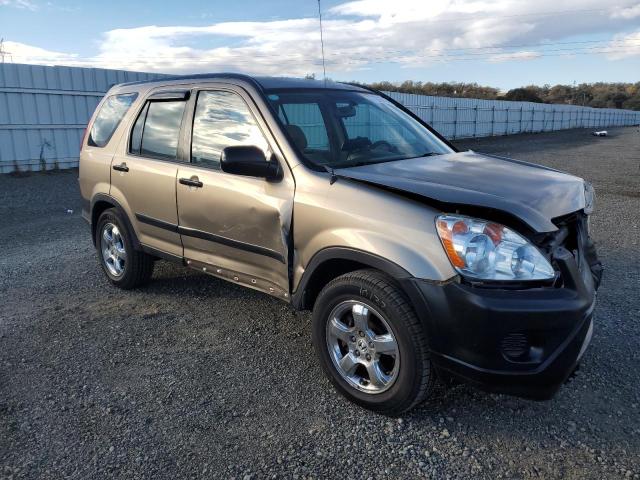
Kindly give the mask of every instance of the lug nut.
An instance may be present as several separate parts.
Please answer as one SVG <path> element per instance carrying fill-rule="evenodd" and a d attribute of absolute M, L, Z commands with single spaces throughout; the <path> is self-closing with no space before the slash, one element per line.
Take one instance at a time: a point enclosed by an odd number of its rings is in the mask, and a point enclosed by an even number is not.
<path fill-rule="evenodd" d="M 370 348 L 374 348 L 374 346 L 373 342 L 369 342 L 369 344 L 368 344 Z"/>
<path fill-rule="evenodd" d="M 355 356 L 358 357 L 360 356 L 360 352 L 359 350 L 355 350 L 354 353 Z"/>
<path fill-rule="evenodd" d="M 366 360 L 369 361 L 371 360 L 371 355 L 369 354 L 366 355 Z"/>
<path fill-rule="evenodd" d="M 359 331 L 359 336 L 363 337 L 364 336 L 364 332 L 363 331 Z"/>
<path fill-rule="evenodd" d="M 355 336 L 351 336 L 350 339 L 351 342 L 355 342 L 356 341 L 356 337 Z"/>

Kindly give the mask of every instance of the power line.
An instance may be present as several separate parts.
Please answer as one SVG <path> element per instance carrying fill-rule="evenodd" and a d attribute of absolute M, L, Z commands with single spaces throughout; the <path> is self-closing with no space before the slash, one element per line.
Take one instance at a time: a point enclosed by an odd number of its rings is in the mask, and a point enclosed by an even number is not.
<path fill-rule="evenodd" d="M 419 53 L 414 53 L 406 49 L 401 50 L 389 49 L 376 50 L 372 55 L 395 54 L 417 57 L 449 57 L 471 55 L 486 56 L 505 55 L 517 52 L 504 52 L 503 49 L 522 48 L 538 49 L 542 47 L 552 46 L 596 44 L 601 43 L 602 45 L 579 47 L 581 46 L 563 49 L 546 49 L 538 50 L 534 53 L 554 52 L 559 51 L 576 52 L 584 50 L 603 49 L 615 49 L 640 46 L 640 40 L 593 40 L 589 41 L 558 42 L 521 44 L 509 44 L 496 46 L 453 48 L 431 49 L 425 50 L 421 52 L 433 52 L 433 54 Z M 235 58 L 246 58 L 247 54 L 253 58 L 274 58 L 275 54 L 246 51 L 252 47 L 238 47 L 237 51 L 230 55 L 227 49 L 223 58 L 231 60 Z M 166 55 L 145 55 L 143 56 L 112 56 L 104 57 L 105 60 L 124 60 L 128 61 L 143 60 L 158 60 L 177 61 Z M 371 55 L 352 57 L 350 51 L 335 51 L 327 54 L 331 57 L 340 57 L 351 56 L 351 58 L 367 60 L 373 57 Z M 278 58 L 285 58 L 302 59 L 306 58 L 306 52 L 298 53 L 277 53 Z M 100 61 L 102 57 L 69 57 L 68 61 Z M 191 58 L 182 56 L 180 60 L 187 62 L 204 62 L 215 61 L 216 59 Z M 19 55 L 15 57 L 22 57 L 31 58 L 31 55 Z M 479 50 L 496 50 L 492 51 L 474 53 Z M 461 53 L 447 53 L 449 52 L 463 52 Z M 10 53 L 5 51 L 5 56 Z M 323 58 L 325 58 L 323 47 Z"/>
<path fill-rule="evenodd" d="M 610 49 L 605 51 L 576 51 L 561 53 L 550 53 L 530 52 L 533 53 L 539 53 L 539 54 L 531 57 L 530 60 L 547 57 L 556 57 L 563 56 L 565 57 L 581 55 L 598 55 L 614 53 L 627 53 L 638 54 L 638 49 Z M 428 58 L 435 58 L 430 61 L 441 63 L 448 63 L 460 61 L 475 61 L 492 58 L 491 56 L 469 57 L 449 57 L 443 56 L 442 58 L 432 57 Z M 345 64 L 381 63 L 391 63 L 393 60 L 385 59 L 381 60 L 363 60 L 359 62 L 349 61 Z M 412 65 L 405 62 L 402 62 L 404 66 L 410 66 Z M 500 57 L 500 54 L 494 54 L 493 57 Z M 414 62 L 413 65 L 418 65 L 418 62 Z M 518 60 L 518 57 L 512 58 L 514 60 Z M 522 60 L 527 60 L 527 58 L 519 58 Z M 509 53 L 506 53 L 502 56 L 509 55 Z M 510 58 L 505 58 L 505 60 L 510 60 Z"/>
<path fill-rule="evenodd" d="M 462 51 L 489 50 L 495 50 L 517 48 L 538 48 L 548 46 L 576 45 L 587 44 L 593 44 L 600 43 L 608 45 L 620 43 L 624 45 L 634 44 L 634 42 L 640 42 L 640 40 L 602 40 L 563 42 L 535 43 L 523 44 L 510 44 L 490 46 L 476 47 L 444 48 L 435 48 L 423 50 L 425 52 L 449 52 Z M 410 50 L 380 50 L 379 53 L 386 53 L 390 54 L 407 52 Z M 345 55 L 346 52 L 336 51 L 331 55 Z M 575 47 L 579 49 L 583 47 Z"/>
<path fill-rule="evenodd" d="M 245 59 L 249 56 L 253 59 L 258 58 L 273 59 L 276 54 L 255 53 L 242 51 L 231 56 L 227 55 L 221 58 L 187 58 L 183 57 L 176 59 L 165 55 L 161 56 L 140 55 L 136 56 L 81 57 L 49 59 L 50 61 L 63 60 L 71 62 L 89 62 L 122 61 L 128 62 L 143 61 L 159 61 L 185 63 L 203 63 L 216 62 L 220 60 L 225 60 L 227 65 L 236 64 L 235 59 L 241 59 L 243 63 L 254 63 Z M 500 51 L 503 47 L 487 47 L 497 51 L 465 53 L 465 49 L 452 49 L 432 50 L 443 53 L 433 54 L 416 54 L 409 51 L 393 50 L 376 51 L 371 55 L 351 55 L 347 52 L 338 52 L 330 54 L 329 57 L 347 57 L 352 60 L 360 60 L 364 61 L 381 60 L 392 62 L 393 59 L 384 57 L 385 54 L 403 54 L 408 57 L 419 58 L 440 58 L 451 59 L 468 56 L 479 57 L 488 57 L 512 55 L 520 52 Z M 550 52 L 565 52 L 564 55 L 598 53 L 608 53 L 622 51 L 628 52 L 635 51 L 633 47 L 640 47 L 640 40 L 635 41 L 624 41 L 619 45 L 605 46 L 592 46 L 569 48 L 532 50 L 528 53 L 543 55 Z M 287 58 L 303 60 L 308 56 L 303 52 L 296 54 L 277 54 L 277 58 Z M 15 55 L 18 57 L 33 58 L 29 55 Z M 447 52 L 461 52 L 463 53 L 447 53 Z M 557 44 L 546 44 L 550 46 Z"/>
<path fill-rule="evenodd" d="M 626 44 L 612 47 L 602 46 L 576 48 L 535 50 L 524 52 L 531 55 L 544 56 L 548 53 L 557 52 L 564 52 L 563 55 L 584 54 L 612 53 L 623 50 L 631 52 L 635 51 L 632 47 L 639 47 L 638 51 L 640 52 L 640 43 L 633 43 L 627 42 Z M 522 52 L 512 52 L 497 51 L 493 52 L 483 52 L 431 54 L 416 54 L 408 53 L 404 56 L 411 58 L 426 59 L 433 58 L 454 59 L 458 57 L 486 57 L 488 58 L 512 56 Z M 367 56 L 353 57 L 348 58 L 354 60 L 369 61 L 376 58 L 375 56 Z M 377 58 L 388 61 L 393 61 L 379 54 Z"/>
<path fill-rule="evenodd" d="M 549 16 L 574 14 L 581 13 L 591 13 L 596 12 L 602 14 L 607 12 L 603 9 L 578 9 L 574 10 L 544 11 L 540 12 L 509 15 L 495 15 L 475 16 L 469 15 L 464 17 L 464 13 L 455 12 L 451 13 L 455 18 L 438 19 L 436 20 L 438 24 L 443 23 L 461 23 L 468 20 L 504 19 L 516 18 Z"/>
<path fill-rule="evenodd" d="M 521 52 L 504 52 L 504 48 L 521 48 L 530 47 L 536 49 L 529 52 L 535 58 L 554 56 L 563 56 L 616 53 L 634 53 L 638 51 L 634 47 L 640 48 L 640 41 L 612 40 L 607 44 L 590 46 L 553 49 L 539 49 L 542 46 L 583 45 L 602 43 L 603 39 L 594 41 L 554 42 L 542 44 L 514 44 L 492 47 L 475 47 L 452 49 L 432 49 L 426 51 L 439 52 L 430 54 L 420 53 L 413 53 L 407 50 L 378 50 L 370 55 L 351 55 L 347 52 L 334 52 L 330 56 L 343 58 L 343 62 L 333 62 L 350 64 L 375 63 L 390 63 L 397 62 L 403 56 L 415 59 L 438 59 L 444 62 L 452 62 L 460 60 L 478 60 L 484 58 L 508 59 L 510 55 L 514 55 Z M 126 57 L 86 57 L 58 58 L 35 58 L 34 61 L 57 63 L 104 63 L 113 62 L 126 64 L 147 62 L 188 64 L 215 64 L 221 66 L 240 67 L 244 65 L 254 65 L 255 62 L 246 60 L 247 56 L 253 58 L 274 59 L 274 54 L 252 52 L 248 52 L 243 48 L 229 56 L 228 52 L 223 58 L 173 58 L 165 56 L 151 56 L 147 55 Z M 301 60 L 309 59 L 305 52 L 286 54 L 277 54 L 278 58 L 287 58 Z M 326 80 L 326 65 L 323 40 L 321 31 L 322 62 L 323 72 Z M 3 42 L 0 40 L 0 57 L 2 61 L 10 53 L 3 49 Z M 30 59 L 34 57 L 27 55 L 14 55 Z M 387 57 L 392 54 L 396 55 L 396 59 Z M 477 51 L 479 50 L 494 50 L 492 51 Z M 563 52 L 558 55 L 553 52 Z M 313 65 L 318 61 L 312 61 Z M 224 60 L 223 64 L 218 62 Z"/>

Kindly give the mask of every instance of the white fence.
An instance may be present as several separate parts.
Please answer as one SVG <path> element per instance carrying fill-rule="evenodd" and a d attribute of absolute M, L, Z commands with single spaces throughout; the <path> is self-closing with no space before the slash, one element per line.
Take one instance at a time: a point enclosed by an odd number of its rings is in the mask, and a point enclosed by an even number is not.
<path fill-rule="evenodd" d="M 545 104 L 540 103 L 441 97 L 385 92 L 390 96 L 407 107 L 447 138 L 454 139 L 536 132 L 544 132 L 576 128 L 588 128 L 633 125 L 640 124 L 640 111 L 586 107 L 571 105 Z"/>
<path fill-rule="evenodd" d="M 23 171 L 73 167 L 77 166 L 81 139 L 88 121 L 99 101 L 113 84 L 150 79 L 158 76 L 152 74 L 112 70 L 13 64 L 0 64 L 0 173 L 11 172 L 18 169 Z"/>
<path fill-rule="evenodd" d="M 88 120 L 100 99 L 113 84 L 157 78 L 162 75 L 126 71 L 12 64 L 0 64 L 0 174 L 17 170 L 36 170 L 77 166 L 80 141 Z M 618 125 L 634 125 L 640 123 L 640 112 L 611 109 L 596 109 L 588 107 L 426 96 L 396 93 L 388 94 L 409 108 L 446 137 L 452 139 L 556 130 L 583 127 L 604 127 Z"/>

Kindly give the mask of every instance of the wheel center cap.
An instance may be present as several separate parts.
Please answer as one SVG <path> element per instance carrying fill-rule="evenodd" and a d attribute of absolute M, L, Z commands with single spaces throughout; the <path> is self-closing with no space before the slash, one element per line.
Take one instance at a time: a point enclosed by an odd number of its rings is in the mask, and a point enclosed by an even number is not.
<path fill-rule="evenodd" d="M 356 344 L 358 348 L 362 353 L 366 353 L 368 349 L 367 342 L 363 339 L 359 339 Z"/>

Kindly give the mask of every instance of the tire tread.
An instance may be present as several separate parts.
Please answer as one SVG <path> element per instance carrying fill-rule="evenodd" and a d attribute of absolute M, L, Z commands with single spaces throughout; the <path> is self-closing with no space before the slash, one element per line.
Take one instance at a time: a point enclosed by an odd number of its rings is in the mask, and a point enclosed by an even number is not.
<path fill-rule="evenodd" d="M 100 244 L 101 226 L 104 221 L 109 221 L 118 225 L 121 231 L 125 232 L 127 244 L 127 255 L 130 271 L 125 271 L 125 275 L 121 278 L 116 280 L 107 274 L 109 281 L 114 285 L 125 290 L 133 289 L 147 284 L 151 279 L 153 273 L 155 261 L 152 256 L 133 248 L 133 243 L 130 238 L 132 234 L 127 227 L 120 214 L 115 208 L 111 208 L 104 211 L 100 216 L 97 223 L 96 234 L 96 247 L 98 254 L 98 258 L 104 270 L 104 266 L 100 251 Z"/>
<path fill-rule="evenodd" d="M 417 390 L 407 401 L 392 406 L 381 408 L 376 407 L 376 411 L 388 415 L 397 416 L 415 407 L 425 401 L 434 388 L 435 380 L 435 373 L 430 364 L 430 351 L 423 327 L 410 302 L 400 287 L 394 280 L 379 270 L 367 269 L 350 272 L 335 278 L 326 285 L 319 294 L 317 301 L 322 302 L 322 297 L 334 287 L 344 284 L 364 284 L 383 292 L 386 298 L 400 313 L 398 321 L 402 322 L 408 327 L 421 364 L 419 370 L 421 374 L 416 383 Z"/>

